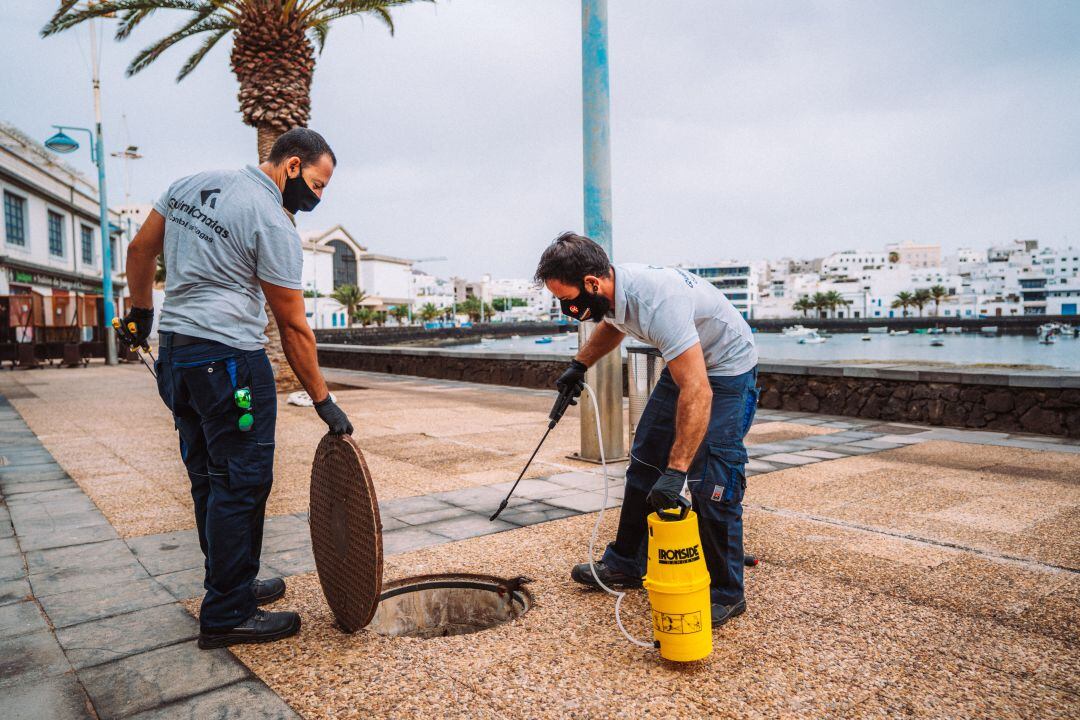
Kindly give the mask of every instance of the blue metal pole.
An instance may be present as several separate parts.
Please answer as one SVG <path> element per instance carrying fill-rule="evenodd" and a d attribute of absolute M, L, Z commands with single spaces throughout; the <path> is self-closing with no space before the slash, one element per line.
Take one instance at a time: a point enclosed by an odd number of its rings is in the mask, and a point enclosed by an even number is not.
<path fill-rule="evenodd" d="M 582 57 L 583 103 L 584 205 L 585 234 L 603 247 L 609 256 L 613 258 L 609 112 L 610 106 L 607 29 L 607 0 L 582 0 Z"/>
<path fill-rule="evenodd" d="M 99 198 L 102 252 L 102 286 L 104 309 L 104 320 L 106 333 L 106 363 L 112 365 L 118 363 L 113 329 L 111 323 L 115 313 L 111 272 L 112 258 L 110 239 L 106 184 L 105 153 L 101 123 L 99 121 L 96 125 L 96 161 L 98 172 Z"/>
<path fill-rule="evenodd" d="M 585 234 L 603 247 L 609 258 L 613 258 L 609 115 L 610 109 L 607 27 L 607 0 L 582 0 L 583 170 L 583 182 Z M 582 401 L 580 415 L 581 458 L 592 461 L 621 459 L 626 456 L 623 427 L 622 400 L 622 363 L 620 353 L 613 351 L 593 365 L 586 379 L 595 392 L 603 435 L 603 454 L 601 450 L 591 403 Z M 579 341 L 584 345 L 595 326 L 591 323 L 583 323 L 579 331 Z"/>

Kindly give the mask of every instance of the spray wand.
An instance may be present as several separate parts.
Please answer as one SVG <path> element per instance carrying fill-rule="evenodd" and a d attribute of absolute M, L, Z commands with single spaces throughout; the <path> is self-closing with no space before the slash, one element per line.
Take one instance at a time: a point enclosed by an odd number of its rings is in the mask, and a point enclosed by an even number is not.
<path fill-rule="evenodd" d="M 152 365 L 148 363 L 142 353 L 144 353 L 150 357 L 150 360 L 156 364 L 156 360 L 150 348 L 148 343 L 144 341 L 140 344 L 136 341 L 135 336 L 137 328 L 134 322 L 129 322 L 125 329 L 119 317 L 112 318 L 112 326 L 123 342 L 136 352 L 140 360 L 155 378 L 157 377 Z"/>

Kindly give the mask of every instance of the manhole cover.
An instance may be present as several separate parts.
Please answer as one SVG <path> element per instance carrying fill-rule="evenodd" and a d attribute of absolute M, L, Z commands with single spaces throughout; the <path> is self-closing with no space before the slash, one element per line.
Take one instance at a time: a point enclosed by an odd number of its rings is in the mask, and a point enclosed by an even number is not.
<path fill-rule="evenodd" d="M 474 633 L 512 621 L 532 608 L 532 596 L 523 586 L 529 579 L 521 577 L 509 580 L 484 575 L 455 574 L 418 576 L 395 581 L 385 587 L 368 629 L 385 636 L 398 637 L 431 638 Z"/>
<path fill-rule="evenodd" d="M 367 625 L 375 611 L 381 589 L 383 565 L 382 548 L 382 529 L 377 502 L 369 471 L 359 448 L 350 436 L 327 434 L 318 445 L 312 467 L 309 522 L 317 574 L 328 604 L 342 629 L 353 632 Z"/>

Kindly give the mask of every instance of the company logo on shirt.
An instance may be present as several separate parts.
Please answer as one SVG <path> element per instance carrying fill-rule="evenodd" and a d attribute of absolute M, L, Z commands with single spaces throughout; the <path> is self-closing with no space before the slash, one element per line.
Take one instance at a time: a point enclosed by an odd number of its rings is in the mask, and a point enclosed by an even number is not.
<path fill-rule="evenodd" d="M 214 218 L 196 206 L 171 197 L 168 202 L 170 208 L 175 213 L 170 213 L 170 220 L 194 231 L 200 238 L 209 242 L 214 242 L 214 235 L 222 239 L 228 239 L 230 235 L 228 230 Z M 216 209 L 217 194 L 221 192 L 220 188 L 208 189 L 200 191 L 200 201 L 203 208 L 208 204 L 211 209 Z M 201 228 L 195 226 L 192 221 L 199 223 L 206 227 L 205 231 Z M 189 219 L 179 216 L 186 215 Z"/>
<path fill-rule="evenodd" d="M 207 205 L 208 200 L 211 209 L 216 209 L 216 196 L 221 192 L 221 188 L 214 188 L 212 189 L 205 189 L 200 192 L 200 201 L 203 206 Z"/>

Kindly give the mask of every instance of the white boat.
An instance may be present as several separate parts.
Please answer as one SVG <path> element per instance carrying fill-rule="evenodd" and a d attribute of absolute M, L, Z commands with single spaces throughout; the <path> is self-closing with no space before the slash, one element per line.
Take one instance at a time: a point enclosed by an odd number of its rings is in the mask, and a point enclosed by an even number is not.
<path fill-rule="evenodd" d="M 801 337 L 817 333 L 814 329 L 805 327 L 799 324 L 783 329 L 782 334 L 789 337 Z"/>
<path fill-rule="evenodd" d="M 944 329 L 946 334 L 961 334 L 964 330 L 960 327 L 948 327 Z"/>
<path fill-rule="evenodd" d="M 927 334 L 936 335 L 943 334 L 944 330 L 939 327 L 936 327 L 927 329 Z"/>
<path fill-rule="evenodd" d="M 893 330 L 889 331 L 889 336 L 902 336 L 909 335 L 911 331 L 905 330 Z"/>
<path fill-rule="evenodd" d="M 563 342 L 569 340 L 572 336 L 571 334 L 568 333 L 552 337 L 553 342 Z"/>
<path fill-rule="evenodd" d="M 982 326 L 980 329 L 980 334 L 988 336 L 998 336 L 998 326 Z"/>
<path fill-rule="evenodd" d="M 888 333 L 888 328 L 885 326 L 872 326 L 867 328 L 867 332 L 871 334 L 884 334 Z"/>
<path fill-rule="evenodd" d="M 862 341 L 871 341 L 872 339 L 870 335 L 863 335 L 861 338 Z"/>
<path fill-rule="evenodd" d="M 943 340 L 939 339 L 935 339 L 931 341 L 930 346 L 935 347 L 943 347 L 945 344 Z"/>
<path fill-rule="evenodd" d="M 521 336 L 517 334 L 513 334 L 515 335 L 511 335 L 510 339 L 513 340 L 517 340 L 521 339 Z"/>
<path fill-rule="evenodd" d="M 820 336 L 815 331 L 812 331 L 799 339 L 799 344 L 818 344 L 826 342 L 826 338 Z"/>

